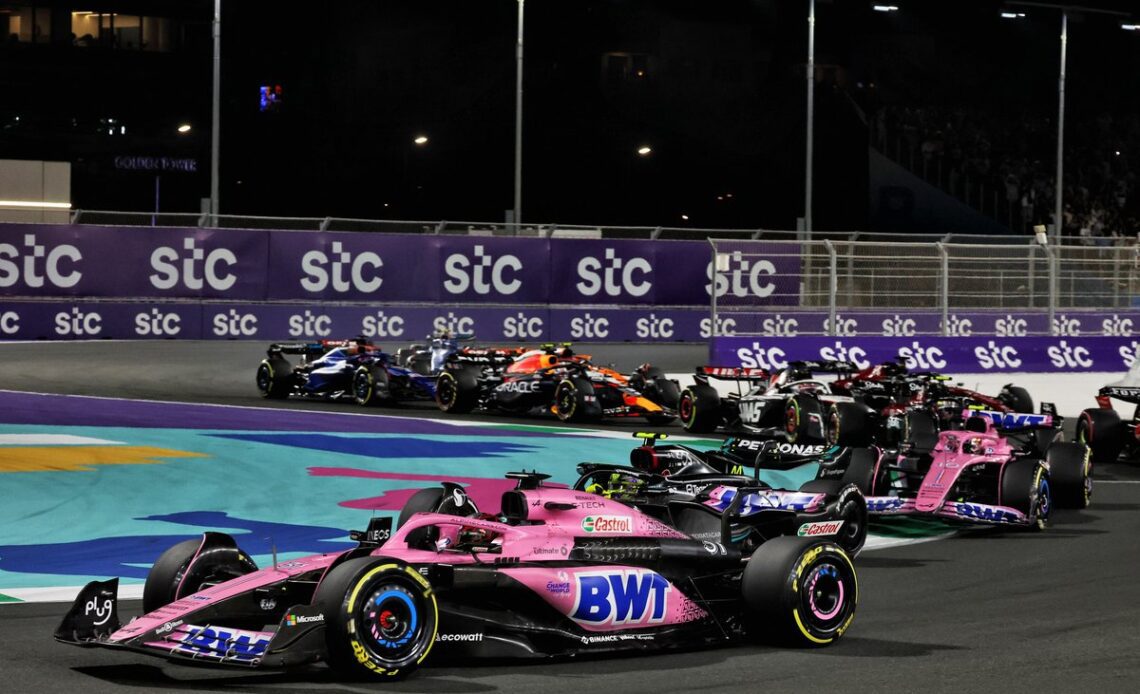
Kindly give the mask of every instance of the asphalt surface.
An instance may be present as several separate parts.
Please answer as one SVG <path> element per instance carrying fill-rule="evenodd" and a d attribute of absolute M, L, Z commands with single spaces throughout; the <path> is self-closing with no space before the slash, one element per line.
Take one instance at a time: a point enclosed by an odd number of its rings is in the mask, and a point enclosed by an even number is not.
<path fill-rule="evenodd" d="M 945 540 L 864 553 L 857 560 L 861 592 L 858 617 L 842 641 L 823 650 L 791 650 L 749 645 L 651 656 L 425 668 L 404 683 L 337 683 L 324 668 L 281 674 L 189 667 L 134 654 L 56 645 L 50 635 L 65 607 L 58 604 L 0 604 L 1 692 L 133 692 L 153 690 L 283 692 L 308 691 L 483 692 L 554 692 L 807 691 L 884 691 L 1135 692 L 1140 674 L 1140 602 L 1135 593 L 1140 569 L 1140 466 L 1119 463 L 1097 467 L 1093 505 L 1085 511 L 1057 511 L 1051 528 L 1040 534 L 970 531 Z M 265 346 L 260 343 L 98 343 L 0 344 L 0 380 L 7 389 L 262 406 L 252 384 L 253 370 Z M 616 345 L 596 348 L 593 354 L 626 370 L 650 357 L 668 370 L 685 371 L 704 358 L 701 347 L 645 348 Z M 394 413 L 417 417 L 440 416 L 429 407 L 407 406 Z M 120 608 L 127 618 L 139 612 L 138 602 L 124 601 Z M 287 407 L 328 409 L 329 404 L 290 402 Z"/>

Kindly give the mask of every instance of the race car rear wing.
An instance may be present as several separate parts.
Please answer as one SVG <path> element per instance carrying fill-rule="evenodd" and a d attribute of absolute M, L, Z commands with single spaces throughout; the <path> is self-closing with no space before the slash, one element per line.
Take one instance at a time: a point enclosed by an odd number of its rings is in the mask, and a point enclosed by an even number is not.
<path fill-rule="evenodd" d="M 1055 414 L 1055 409 L 1051 403 L 1042 403 L 1043 414 L 1020 413 L 968 408 L 963 413 L 963 417 L 968 421 L 972 417 L 981 417 L 989 420 L 995 429 L 1006 433 L 1038 429 L 1054 429 L 1059 427 L 1062 421 L 1060 417 Z"/>
<path fill-rule="evenodd" d="M 335 348 L 342 347 L 352 347 L 369 348 L 373 347 L 373 342 L 364 338 L 336 340 L 323 340 L 311 342 L 273 343 L 266 349 L 269 356 L 284 354 L 297 355 L 306 355 L 321 354 Z"/>
<path fill-rule="evenodd" d="M 695 370 L 696 379 L 700 382 L 706 382 L 710 379 L 732 381 L 764 382 L 771 376 L 769 371 L 761 368 L 733 367 L 699 366 Z"/>

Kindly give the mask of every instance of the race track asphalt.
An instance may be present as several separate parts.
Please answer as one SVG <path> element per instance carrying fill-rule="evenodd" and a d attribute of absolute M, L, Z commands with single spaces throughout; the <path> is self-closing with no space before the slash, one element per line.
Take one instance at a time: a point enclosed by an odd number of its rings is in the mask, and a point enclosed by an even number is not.
<path fill-rule="evenodd" d="M 1140 467 L 1120 463 L 1098 467 L 1093 504 L 1087 511 L 1058 511 L 1051 528 L 1040 534 L 970 531 L 949 539 L 863 553 L 857 560 L 861 591 L 858 617 L 839 644 L 820 650 L 790 650 L 750 645 L 648 656 L 426 668 L 403 683 L 338 683 L 322 668 L 284 674 L 188 667 L 133 654 L 61 646 L 50 637 L 65 606 L 58 604 L 0 604 L 0 692 L 134 692 L 158 690 L 275 692 L 324 691 L 605 693 L 729 691 L 910 692 L 1135 692 L 1140 678 L 1140 605 L 1136 588 L 1140 575 Z M 259 406 L 265 404 L 253 391 L 252 372 L 265 346 L 261 343 L 96 343 L 0 344 L 0 386 L 6 389 Z M 678 346 L 649 354 L 669 371 L 685 371 L 703 359 L 702 347 Z M 647 359 L 645 347 L 601 346 L 594 355 L 627 369 Z M 398 413 L 416 417 L 439 416 L 430 407 L 407 406 Z M 120 607 L 127 617 L 140 611 L 138 602 L 124 601 Z M 328 408 L 324 403 L 288 403 L 292 409 Z"/>

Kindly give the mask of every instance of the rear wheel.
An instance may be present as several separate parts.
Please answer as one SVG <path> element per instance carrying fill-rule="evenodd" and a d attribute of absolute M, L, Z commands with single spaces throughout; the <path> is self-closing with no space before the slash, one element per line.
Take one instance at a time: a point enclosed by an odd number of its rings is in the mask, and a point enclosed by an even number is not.
<path fill-rule="evenodd" d="M 1052 507 L 1052 496 L 1049 475 L 1043 466 L 1036 459 L 1018 459 L 1007 464 L 1003 471 L 1001 481 L 1001 504 L 1016 509 L 1027 515 L 1030 530 L 1041 531 L 1047 527 Z"/>
<path fill-rule="evenodd" d="M 442 373 L 437 377 L 435 399 L 440 410 L 450 413 L 463 413 L 470 412 L 477 405 L 478 383 L 478 378 L 470 369 L 461 369 L 453 371 L 449 370 Z"/>
<path fill-rule="evenodd" d="M 718 392 L 710 386 L 699 383 L 685 389 L 680 395 L 678 405 L 678 412 L 683 428 L 687 431 L 695 433 L 706 433 L 713 432 L 721 424 L 720 409 L 720 397 Z"/>
<path fill-rule="evenodd" d="M 292 371 L 292 366 L 285 358 L 275 356 L 263 360 L 257 369 L 256 382 L 258 389 L 262 397 L 268 399 L 282 399 L 287 398 L 291 391 Z"/>
<path fill-rule="evenodd" d="M 822 415 L 819 401 L 813 398 L 801 395 L 792 395 L 785 404 L 785 432 L 788 442 L 793 443 L 815 440 L 825 440 L 824 422 L 820 421 L 818 431 L 813 431 L 811 414 Z"/>
<path fill-rule="evenodd" d="M 836 544 L 805 538 L 783 536 L 764 542 L 752 555 L 744 571 L 741 582 L 742 594 L 750 615 L 762 634 L 780 642 L 809 647 L 824 646 L 840 638 L 853 621 L 858 599 L 858 585 L 854 567 L 848 555 Z"/>
<path fill-rule="evenodd" d="M 847 467 L 842 478 L 843 484 L 853 484 L 864 494 L 872 496 L 875 492 L 876 472 L 878 461 L 878 457 L 872 449 L 866 448 L 853 448 L 851 452 Z"/>
<path fill-rule="evenodd" d="M 997 396 L 1000 401 L 1015 412 L 1024 413 L 1032 413 L 1034 410 L 1034 401 L 1028 392 L 1025 388 L 1008 384 L 1002 390 Z"/>
<path fill-rule="evenodd" d="M 1091 449 L 1092 459 L 1097 463 L 1113 462 L 1119 457 L 1125 443 L 1125 434 L 1120 417 L 1115 410 L 1103 408 L 1090 408 L 1083 411 L 1078 419 L 1076 433 L 1077 442 L 1086 444 Z"/>
<path fill-rule="evenodd" d="M 828 414 L 828 425 L 826 430 L 827 442 L 833 445 L 848 446 L 867 446 L 870 442 L 869 412 L 866 407 L 857 403 L 847 402 L 839 402 L 831 405 Z"/>
<path fill-rule="evenodd" d="M 219 533 L 208 533 L 209 540 L 203 548 L 204 539 L 187 540 L 174 545 L 161 554 L 152 566 L 145 580 L 143 598 L 143 612 L 148 613 L 209 586 L 256 571 L 257 567 L 248 554 L 238 548 L 232 537 Z"/>
<path fill-rule="evenodd" d="M 389 376 L 386 370 L 382 366 L 374 365 L 361 365 L 354 373 L 352 383 L 353 396 L 356 403 L 365 406 L 373 406 L 383 404 L 390 400 Z"/>
<path fill-rule="evenodd" d="M 438 621 L 438 606 L 430 584 L 413 568 L 396 559 L 369 556 L 349 560 L 334 567 L 320 584 L 314 600 L 326 618 L 325 638 L 329 664 L 335 672 L 357 679 L 368 678 L 402 679 L 415 670 L 427 657 L 434 643 Z"/>
<path fill-rule="evenodd" d="M 921 411 L 910 411 L 905 414 L 903 420 L 903 429 L 901 435 L 901 444 L 914 453 L 928 453 L 934 449 L 938 439 L 938 429 L 933 418 L 928 413 Z"/>
<path fill-rule="evenodd" d="M 1056 442 L 1049 447 L 1046 454 L 1046 459 L 1049 469 L 1049 477 L 1053 486 L 1052 493 L 1058 507 L 1086 508 L 1091 501 L 1092 487 L 1092 464 L 1090 450 L 1084 444 L 1067 442 Z"/>

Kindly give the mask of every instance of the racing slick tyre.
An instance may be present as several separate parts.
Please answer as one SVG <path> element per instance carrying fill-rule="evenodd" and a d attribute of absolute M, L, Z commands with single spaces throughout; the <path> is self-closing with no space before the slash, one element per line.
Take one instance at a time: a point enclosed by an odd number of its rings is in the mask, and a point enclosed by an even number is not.
<path fill-rule="evenodd" d="M 1119 456 L 1124 447 L 1125 439 L 1120 417 L 1115 410 L 1099 408 L 1084 409 L 1078 419 L 1076 430 L 1077 442 L 1087 444 L 1091 450 L 1092 459 L 1097 463 L 1114 462 Z"/>
<path fill-rule="evenodd" d="M 826 479 L 810 480 L 799 488 L 800 492 L 823 493 L 838 497 L 830 505 L 833 520 L 841 520 L 843 524 L 834 538 L 835 542 L 851 556 L 857 555 L 866 542 L 868 527 L 868 514 L 866 501 L 862 493 L 855 485 L 847 484 L 840 480 Z"/>
<path fill-rule="evenodd" d="M 1046 457 L 1054 500 L 1057 506 L 1082 509 L 1087 507 L 1091 501 L 1092 487 L 1092 462 L 1089 448 L 1083 444 L 1067 442 L 1056 442 L 1047 449 Z"/>
<path fill-rule="evenodd" d="M 1009 462 L 1004 468 L 1001 478 L 1001 504 L 1018 510 L 1025 514 L 1029 520 L 1028 530 L 1041 531 L 1047 527 L 1052 507 L 1052 495 L 1049 474 L 1038 459 L 1023 458 Z"/>
<path fill-rule="evenodd" d="M 938 429 L 936 423 L 927 413 L 919 411 L 906 412 L 904 417 L 900 443 L 914 453 L 930 453 L 938 442 Z"/>
<path fill-rule="evenodd" d="M 314 601 L 325 617 L 325 635 L 328 663 L 335 673 L 353 679 L 402 679 L 415 670 L 429 655 L 436 636 L 438 621 L 438 607 L 432 587 L 415 569 L 396 559 L 368 556 L 349 560 L 334 567 L 320 583 Z"/>
<path fill-rule="evenodd" d="M 715 388 L 705 384 L 697 384 L 685 389 L 681 392 L 678 403 L 678 412 L 683 427 L 686 431 L 694 433 L 711 433 L 721 424 L 720 409 L 720 397 Z"/>
<path fill-rule="evenodd" d="M 377 365 L 362 365 L 354 372 L 352 382 L 352 394 L 356 403 L 363 406 L 374 406 L 387 403 L 390 399 L 389 377 L 385 368 Z"/>
<path fill-rule="evenodd" d="M 866 406 L 851 402 L 839 402 L 831 405 L 828 414 L 826 434 L 827 442 L 832 445 L 847 446 L 865 446 L 870 444 L 869 410 Z"/>
<path fill-rule="evenodd" d="M 554 413 L 562 422 L 573 422 L 582 421 L 588 418 L 599 416 L 597 402 L 592 383 L 588 379 L 578 378 L 560 380 L 554 391 Z"/>
<path fill-rule="evenodd" d="M 256 383 L 262 397 L 268 399 L 282 399 L 287 398 L 291 390 L 292 365 L 285 358 L 275 356 L 263 360 L 259 365 L 256 376 Z"/>
<path fill-rule="evenodd" d="M 787 442 L 794 443 L 825 439 L 825 432 L 821 430 L 813 433 L 811 426 L 812 419 L 810 415 L 814 412 L 817 416 L 821 414 L 819 401 L 814 398 L 797 394 L 788 399 L 785 406 L 785 421 L 784 425 Z M 822 417 L 819 426 L 823 427 Z"/>
<path fill-rule="evenodd" d="M 838 545 L 812 538 L 784 536 L 764 542 L 752 555 L 744 571 L 741 582 L 742 595 L 759 636 L 786 644 L 813 647 L 825 646 L 840 638 L 853 621 L 858 600 L 858 583 L 851 559 Z"/>
<path fill-rule="evenodd" d="M 680 388 L 676 381 L 668 378 L 661 368 L 653 366 L 641 367 L 629 377 L 629 386 L 638 391 L 648 399 L 666 408 L 677 409 L 680 397 Z"/>
<path fill-rule="evenodd" d="M 193 594 L 205 587 L 256 571 L 257 567 L 248 554 L 238 548 L 232 537 L 221 533 L 206 533 L 207 538 L 186 540 L 172 546 L 162 553 L 152 566 L 145 579 L 143 597 L 143 612 L 149 613 L 186 596 Z"/>
<path fill-rule="evenodd" d="M 1033 399 L 1025 388 L 1008 384 L 1006 384 L 996 398 L 1016 413 L 1030 413 L 1034 412 L 1034 403 Z"/>
<path fill-rule="evenodd" d="M 438 377 L 436 383 L 436 402 L 439 409 L 445 412 L 461 414 L 469 412 L 474 409 L 477 403 L 478 385 L 478 377 L 474 369 L 465 369 L 443 371 Z"/>
<path fill-rule="evenodd" d="M 874 495 L 876 491 L 876 476 L 878 464 L 878 457 L 872 449 L 866 448 L 853 448 L 847 466 L 841 479 L 842 484 L 854 484 L 864 495 Z"/>

